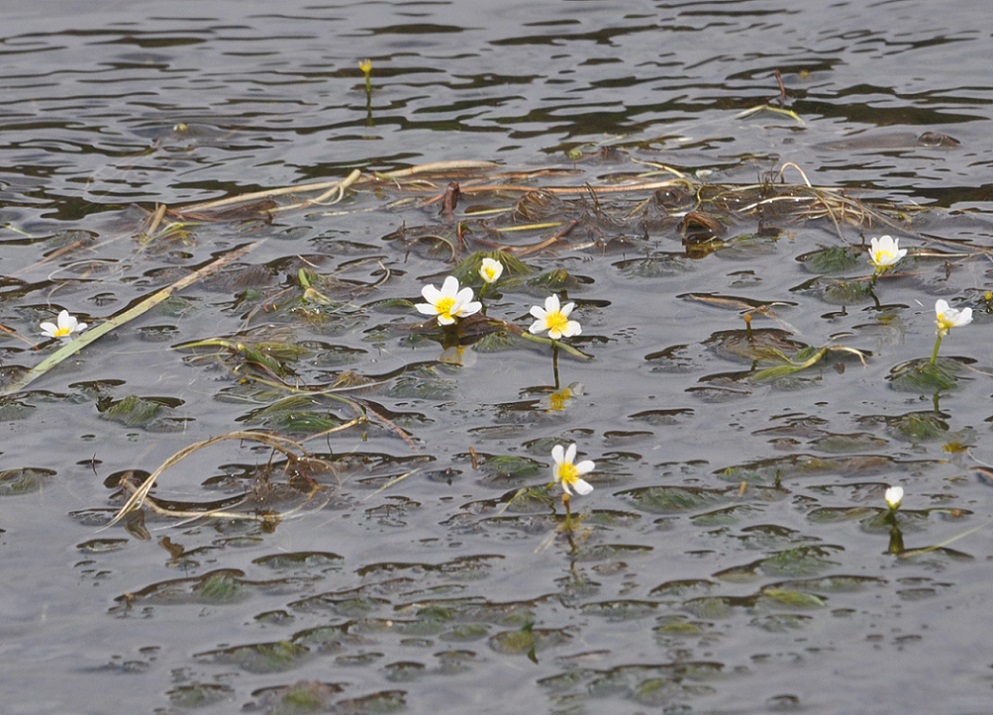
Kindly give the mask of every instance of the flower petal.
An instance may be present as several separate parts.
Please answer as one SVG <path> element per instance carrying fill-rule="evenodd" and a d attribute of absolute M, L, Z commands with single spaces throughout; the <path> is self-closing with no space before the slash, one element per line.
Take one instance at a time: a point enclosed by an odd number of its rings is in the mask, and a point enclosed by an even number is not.
<path fill-rule="evenodd" d="M 583 496 L 587 495 L 593 491 L 594 487 L 583 479 L 579 479 L 577 478 L 572 485 L 578 495 Z"/>

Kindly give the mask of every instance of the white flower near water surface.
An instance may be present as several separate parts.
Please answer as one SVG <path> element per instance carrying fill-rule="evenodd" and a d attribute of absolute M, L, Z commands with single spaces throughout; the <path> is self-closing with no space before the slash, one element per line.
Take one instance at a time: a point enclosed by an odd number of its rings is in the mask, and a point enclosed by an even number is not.
<path fill-rule="evenodd" d="M 48 337 L 53 338 L 67 338 L 71 337 L 73 333 L 79 333 L 86 329 L 87 324 L 79 322 L 77 318 L 69 314 L 67 310 L 62 310 L 58 315 L 56 323 L 46 322 L 42 322 L 39 327 L 42 333 Z"/>
<path fill-rule="evenodd" d="M 487 257 L 483 258 L 479 270 L 479 274 L 483 281 L 488 284 L 492 284 L 496 282 L 502 274 L 504 267 L 500 261 Z"/>
<path fill-rule="evenodd" d="M 574 490 L 577 495 L 587 495 L 593 491 L 593 486 L 580 477 L 590 472 L 595 468 L 595 462 L 587 460 L 574 464 L 578 447 L 574 442 L 567 449 L 560 445 L 553 446 L 551 454 L 554 461 L 553 474 L 555 481 L 561 485 L 564 492 L 570 496 Z"/>
<path fill-rule="evenodd" d="M 938 299 L 935 304 L 936 322 L 938 335 L 942 337 L 947 334 L 952 327 L 958 327 L 966 325 L 972 322 L 972 309 L 967 307 L 961 310 L 950 308 L 948 303 L 943 299 Z"/>
<path fill-rule="evenodd" d="M 876 269 L 877 273 L 884 271 L 892 267 L 904 257 L 909 252 L 905 249 L 899 249 L 899 239 L 895 239 L 888 235 L 870 238 L 870 261 Z"/>
<path fill-rule="evenodd" d="M 453 276 L 448 276 L 443 283 L 440 290 L 433 285 L 426 285 L 421 292 L 427 303 L 414 304 L 415 309 L 422 314 L 436 316 L 439 325 L 445 326 L 454 324 L 457 318 L 467 317 L 480 311 L 482 306 L 479 301 L 473 301 L 473 292 L 471 288 L 465 287 L 460 290 L 458 280 Z"/>
<path fill-rule="evenodd" d="M 890 510 L 896 511 L 901 505 L 904 494 L 903 488 L 899 486 L 893 486 L 886 489 L 884 496 L 885 501 Z"/>
<path fill-rule="evenodd" d="M 552 295 L 545 299 L 544 308 L 535 305 L 530 309 L 530 313 L 536 320 L 529 328 L 529 332 L 533 334 L 548 331 L 549 337 L 555 341 L 563 337 L 571 337 L 581 334 L 581 327 L 578 321 L 568 319 L 575 306 L 573 302 L 561 305 L 558 296 Z"/>

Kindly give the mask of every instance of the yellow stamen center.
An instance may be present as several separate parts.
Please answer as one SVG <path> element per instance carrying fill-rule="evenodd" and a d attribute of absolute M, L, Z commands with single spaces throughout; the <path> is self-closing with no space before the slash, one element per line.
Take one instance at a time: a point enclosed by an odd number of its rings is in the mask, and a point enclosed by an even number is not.
<path fill-rule="evenodd" d="M 546 315 L 546 322 L 550 333 L 564 333 L 569 319 L 560 310 Z"/>
<path fill-rule="evenodd" d="M 457 302 L 453 297 L 441 297 L 435 306 L 438 311 L 439 315 L 450 317 L 453 317 L 450 312 Z"/>
<path fill-rule="evenodd" d="M 558 466 L 558 475 L 560 480 L 565 484 L 570 486 L 575 483 L 579 476 L 578 468 L 573 463 L 563 463 Z"/>
<path fill-rule="evenodd" d="M 67 336 L 71 334 L 71 328 L 67 327 L 58 327 L 53 335 L 56 337 L 63 337 Z"/>

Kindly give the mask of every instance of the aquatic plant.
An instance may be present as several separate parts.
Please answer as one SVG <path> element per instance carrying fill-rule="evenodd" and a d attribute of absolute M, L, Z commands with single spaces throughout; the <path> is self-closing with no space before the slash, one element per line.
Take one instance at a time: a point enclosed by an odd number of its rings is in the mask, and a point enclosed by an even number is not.
<path fill-rule="evenodd" d="M 480 302 L 472 300 L 474 295 L 472 289 L 468 287 L 460 289 L 458 279 L 453 276 L 447 276 L 440 290 L 433 285 L 425 285 L 421 292 L 427 303 L 419 303 L 414 306 L 417 311 L 425 315 L 436 316 L 439 325 L 446 326 L 455 324 L 457 318 L 464 318 L 479 312 L 482 306 Z"/>
<path fill-rule="evenodd" d="M 555 464 L 553 468 L 553 475 L 556 483 L 562 487 L 564 494 L 572 496 L 574 490 L 576 494 L 583 496 L 593 492 L 593 486 L 580 477 L 590 472 L 595 468 L 595 463 L 590 460 L 585 460 L 576 464 L 575 459 L 577 452 L 577 446 L 574 442 L 567 449 L 560 445 L 555 445 L 551 453 Z"/>
<path fill-rule="evenodd" d="M 488 257 L 484 257 L 482 261 L 478 272 L 485 284 L 493 284 L 499 279 L 503 272 L 504 268 L 503 264 L 498 260 Z"/>
<path fill-rule="evenodd" d="M 886 489 L 884 497 L 886 503 L 891 512 L 894 512 L 899 509 L 904 495 L 904 491 L 902 487 L 898 486 L 891 486 Z"/>
<path fill-rule="evenodd" d="M 897 264 L 909 252 L 905 249 L 899 249 L 899 239 L 894 239 L 888 235 L 870 238 L 870 250 L 869 259 L 875 270 L 874 275 L 877 277 Z"/>
<path fill-rule="evenodd" d="M 581 334 L 581 324 L 577 321 L 568 318 L 576 304 L 572 302 L 561 305 L 560 300 L 557 295 L 552 295 L 545 299 L 544 308 L 535 305 L 530 309 L 530 313 L 536 320 L 529 328 L 529 333 L 538 334 L 547 331 L 549 336 L 552 340 L 558 340 L 564 337 L 571 337 Z"/>
<path fill-rule="evenodd" d="M 952 327 L 958 327 L 966 325 L 972 322 L 972 309 L 967 307 L 961 310 L 951 308 L 945 299 L 938 299 L 935 304 L 937 332 L 937 337 L 930 361 L 931 366 L 936 363 L 939 349 L 943 338 L 947 335 Z"/>
<path fill-rule="evenodd" d="M 67 310 L 62 310 L 58 315 L 56 324 L 49 322 L 42 322 L 39 327 L 42 333 L 51 338 L 71 338 L 73 333 L 79 333 L 86 329 L 87 324 L 79 322 L 75 316 L 69 314 Z"/>

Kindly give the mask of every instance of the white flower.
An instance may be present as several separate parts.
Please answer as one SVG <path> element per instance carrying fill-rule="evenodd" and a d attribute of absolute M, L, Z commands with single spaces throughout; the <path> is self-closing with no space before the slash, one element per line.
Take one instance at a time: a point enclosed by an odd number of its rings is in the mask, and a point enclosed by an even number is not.
<path fill-rule="evenodd" d="M 961 310 L 950 308 L 948 303 L 943 299 L 938 299 L 935 304 L 937 331 L 938 335 L 943 336 L 947 334 L 952 327 L 957 327 L 966 325 L 972 322 L 972 309 L 967 307 Z"/>
<path fill-rule="evenodd" d="M 556 294 L 546 298 L 544 310 L 539 306 L 534 306 L 530 309 L 530 313 L 536 320 L 529 328 L 529 332 L 533 334 L 548 331 L 550 339 L 556 340 L 565 337 L 570 337 L 581 334 L 581 327 L 578 321 L 567 319 L 575 306 L 573 301 L 562 306 Z"/>
<path fill-rule="evenodd" d="M 482 306 L 480 302 L 473 300 L 473 291 L 468 286 L 460 290 L 458 280 L 453 276 L 447 276 L 440 290 L 431 285 L 425 286 L 421 292 L 427 303 L 419 303 L 414 306 L 421 314 L 437 316 L 438 323 L 443 326 L 455 324 L 456 318 L 465 317 L 479 312 Z"/>
<path fill-rule="evenodd" d="M 479 274 L 485 283 L 490 284 L 495 283 L 502 274 L 504 267 L 501 262 L 492 258 L 487 257 L 482 259 L 481 265 L 479 269 Z"/>
<path fill-rule="evenodd" d="M 892 486 L 887 489 L 884 496 L 887 506 L 892 510 L 898 509 L 901 505 L 904 494 L 903 488 L 899 486 Z"/>
<path fill-rule="evenodd" d="M 87 323 L 80 323 L 75 316 L 70 315 L 67 310 L 62 310 L 57 317 L 57 325 L 50 322 L 42 322 L 39 326 L 43 334 L 51 338 L 68 338 L 74 333 L 79 333 L 86 329 Z"/>
<path fill-rule="evenodd" d="M 593 491 L 593 486 L 581 478 L 581 475 L 591 472 L 595 467 L 594 461 L 586 460 L 574 465 L 577 450 L 577 446 L 574 442 L 565 450 L 562 445 L 554 446 L 551 453 L 555 464 L 553 468 L 553 475 L 556 482 L 560 483 L 564 492 L 570 495 L 574 492 L 579 495 L 587 495 Z"/>
<path fill-rule="evenodd" d="M 907 254 L 908 250 L 899 248 L 899 239 L 893 239 L 890 235 L 885 235 L 878 238 L 874 237 L 870 239 L 870 261 L 878 271 L 883 271 L 891 267 L 901 260 Z"/>

